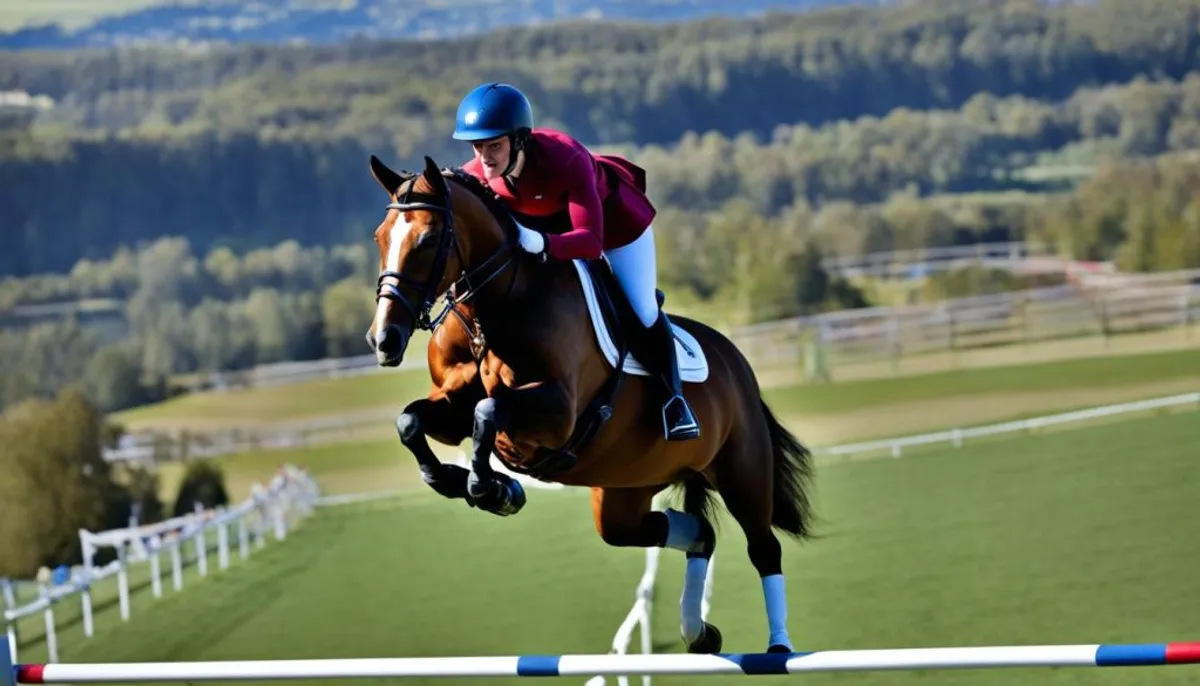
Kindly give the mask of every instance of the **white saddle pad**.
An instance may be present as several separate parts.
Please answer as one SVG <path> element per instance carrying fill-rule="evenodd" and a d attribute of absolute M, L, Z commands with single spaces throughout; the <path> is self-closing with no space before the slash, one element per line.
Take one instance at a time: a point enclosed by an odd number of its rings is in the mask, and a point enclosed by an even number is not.
<path fill-rule="evenodd" d="M 580 260 L 573 260 L 587 304 L 590 317 L 598 344 L 610 366 L 616 367 L 619 352 L 603 317 L 593 281 L 585 263 Z M 708 378 L 708 365 L 704 352 L 697 341 L 689 332 L 672 323 L 681 381 L 688 383 L 702 383 Z M 628 374 L 642 376 L 651 376 L 651 372 L 630 353 L 626 357 L 622 368 Z"/>

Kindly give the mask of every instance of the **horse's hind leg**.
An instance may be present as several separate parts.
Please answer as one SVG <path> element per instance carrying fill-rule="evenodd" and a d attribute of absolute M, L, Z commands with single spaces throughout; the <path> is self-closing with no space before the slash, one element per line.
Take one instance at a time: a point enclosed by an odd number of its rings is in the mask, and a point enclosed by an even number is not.
<path fill-rule="evenodd" d="M 761 437 L 732 437 L 715 462 L 718 490 L 728 510 L 738 523 L 746 536 L 748 557 L 761 578 L 769 630 L 768 652 L 792 652 L 792 646 L 787 630 L 787 605 L 784 578 L 782 571 L 782 547 L 772 528 L 773 504 L 773 452 L 764 426 Z"/>
<path fill-rule="evenodd" d="M 709 562 L 715 546 L 715 536 L 711 524 L 703 517 L 671 509 L 661 512 L 651 510 L 653 496 L 665 486 L 654 486 L 642 488 L 592 488 L 592 504 L 596 530 L 607 544 L 619 547 L 664 547 L 684 551 L 688 556 L 684 588 L 680 599 L 681 615 L 681 632 L 691 653 L 717 653 L 721 647 L 720 633 L 702 620 L 702 603 Z"/>

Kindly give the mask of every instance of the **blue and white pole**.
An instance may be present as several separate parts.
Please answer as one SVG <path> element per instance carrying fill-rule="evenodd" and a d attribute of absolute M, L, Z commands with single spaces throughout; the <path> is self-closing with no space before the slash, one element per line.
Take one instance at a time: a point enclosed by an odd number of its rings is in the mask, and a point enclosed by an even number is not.
<path fill-rule="evenodd" d="M 1011 646 L 865 650 L 839 650 L 777 654 L 626 654 L 411 658 L 340 659 L 82 664 L 8 665 L 8 645 L 1 645 L 2 686 L 20 684 L 272 680 L 324 678 L 483 677 L 527 676 L 534 677 L 581 677 L 638 674 L 656 675 L 679 674 L 701 675 L 718 674 L 775 675 L 807 672 L 1030 667 L 1122 667 L 1200 664 L 1200 643 L 1168 643 L 1164 644 Z"/>

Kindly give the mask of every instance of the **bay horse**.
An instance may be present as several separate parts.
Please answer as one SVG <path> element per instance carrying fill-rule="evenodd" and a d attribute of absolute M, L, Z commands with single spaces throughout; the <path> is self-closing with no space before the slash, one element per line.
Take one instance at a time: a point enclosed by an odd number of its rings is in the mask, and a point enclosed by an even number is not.
<path fill-rule="evenodd" d="M 762 579 L 770 653 L 791 653 L 780 545 L 773 528 L 799 540 L 813 538 L 809 490 L 812 474 L 811 453 L 777 420 L 763 399 L 750 363 L 727 337 L 696 320 L 673 318 L 686 396 L 702 426 L 701 437 L 685 442 L 666 442 L 654 387 L 658 379 L 637 363 L 639 325 L 605 261 L 541 261 L 518 248 L 515 218 L 489 188 L 459 168 L 441 169 L 427 156 L 423 173 L 396 172 L 372 155 L 370 171 L 391 200 L 374 234 L 379 253 L 376 315 L 365 336 L 382 367 L 400 364 L 414 328 L 432 331 L 426 354 L 433 387 L 427 396 L 407 404 L 395 423 L 401 441 L 415 456 L 425 482 L 439 494 L 501 517 L 517 514 L 527 501 L 520 483 L 491 467 L 492 454 L 512 471 L 547 481 L 590 488 L 595 529 L 608 546 L 671 547 L 688 555 L 681 604 L 681 635 L 690 653 L 720 653 L 723 638 L 717 628 L 701 619 L 702 586 L 717 540 L 710 518 L 717 493 L 746 535 L 748 557 Z M 474 441 L 470 469 L 438 461 L 426 437 L 456 447 L 469 436 Z M 683 510 L 652 511 L 652 498 L 673 485 L 683 491 Z M 444 296 L 446 306 L 434 316 L 433 305 Z"/>

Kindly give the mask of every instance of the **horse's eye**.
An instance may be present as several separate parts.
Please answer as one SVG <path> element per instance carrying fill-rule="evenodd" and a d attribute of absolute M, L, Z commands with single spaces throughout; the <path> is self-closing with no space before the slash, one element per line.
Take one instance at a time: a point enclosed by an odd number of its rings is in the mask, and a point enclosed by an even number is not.
<path fill-rule="evenodd" d="M 428 231 L 418 238 L 416 245 L 414 246 L 414 250 L 422 250 L 431 249 L 437 247 L 439 238 L 439 234 L 434 231 Z"/>

